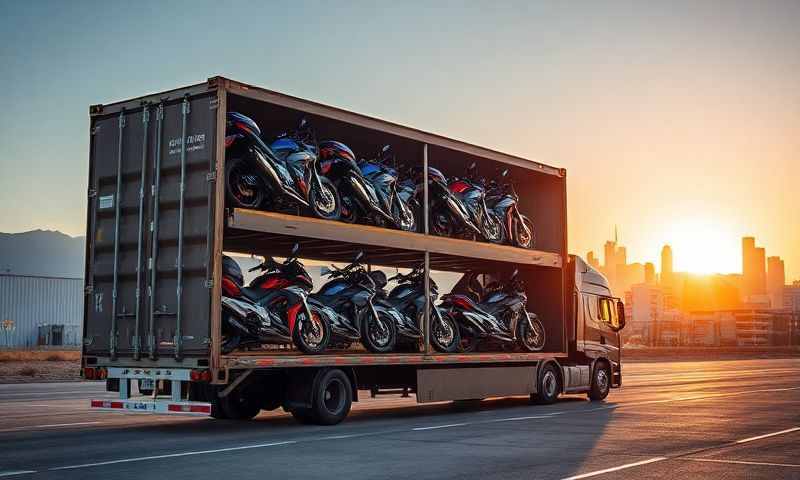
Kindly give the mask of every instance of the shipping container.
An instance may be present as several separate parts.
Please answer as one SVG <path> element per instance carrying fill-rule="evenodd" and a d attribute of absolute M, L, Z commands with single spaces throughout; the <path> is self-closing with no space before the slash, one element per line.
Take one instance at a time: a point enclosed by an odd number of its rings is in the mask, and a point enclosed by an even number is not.
<path fill-rule="evenodd" d="M 595 325 L 602 333 L 591 338 L 582 316 L 601 309 L 590 310 L 588 297 L 612 297 L 601 275 L 567 253 L 566 170 L 352 112 L 213 76 L 205 83 L 121 102 L 91 107 L 90 161 L 87 225 L 86 284 L 83 365 L 87 376 L 109 377 L 109 386 L 120 390 L 122 402 L 93 402 L 94 407 L 163 412 L 203 413 L 231 417 L 230 398 L 259 397 L 261 408 L 283 407 L 301 417 L 314 406 L 313 387 L 333 373 L 345 375 L 356 400 L 359 387 L 374 391 L 401 386 L 416 392 L 419 402 L 516 394 L 540 394 L 548 380 L 557 391 L 590 391 L 594 371 L 607 373 L 608 384 L 620 385 L 618 325 Z M 348 263 L 357 251 L 364 251 L 366 262 L 375 267 L 410 268 L 423 263 L 429 272 L 506 274 L 516 268 L 527 286 L 528 310 L 537 313 L 545 327 L 547 343 L 541 352 L 482 351 L 477 353 L 443 354 L 431 351 L 427 315 L 423 321 L 424 341 L 419 352 L 374 354 L 355 349 L 306 356 L 288 347 L 221 353 L 221 260 L 224 252 L 286 258 L 296 243 L 303 259 Z M 305 117 L 320 139 L 337 139 L 365 157 L 388 143 L 399 159 L 425 173 L 433 165 L 449 176 L 460 176 L 473 161 L 480 175 L 490 177 L 507 168 L 520 190 L 520 210 L 534 220 L 536 250 L 480 242 L 416 233 L 268 211 L 230 208 L 225 203 L 225 141 L 227 112 L 239 112 L 253 119 L 265 134 L 285 131 Z M 155 382 L 154 392 L 169 393 L 171 403 L 129 401 L 131 380 Z M 593 286 L 585 292 L 580 283 L 591 276 Z M 266 385 L 281 398 L 263 394 Z M 423 181 L 424 198 L 428 198 L 427 183 Z"/>

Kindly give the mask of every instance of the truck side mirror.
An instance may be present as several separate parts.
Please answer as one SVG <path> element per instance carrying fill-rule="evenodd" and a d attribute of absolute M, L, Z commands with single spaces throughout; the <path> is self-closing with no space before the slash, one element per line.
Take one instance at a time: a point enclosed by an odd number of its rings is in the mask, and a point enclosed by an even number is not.
<path fill-rule="evenodd" d="M 617 309 L 619 328 L 618 326 L 618 331 L 624 328 L 626 323 L 625 314 L 625 305 L 620 301 L 616 302 Z"/>

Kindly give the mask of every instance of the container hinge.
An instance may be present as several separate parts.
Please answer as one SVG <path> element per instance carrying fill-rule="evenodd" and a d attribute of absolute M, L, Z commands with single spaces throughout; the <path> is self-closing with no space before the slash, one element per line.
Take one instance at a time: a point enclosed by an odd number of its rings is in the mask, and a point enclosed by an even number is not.
<path fill-rule="evenodd" d="M 219 104 L 219 99 L 217 98 L 215 98 L 210 100 L 209 107 L 210 110 L 214 110 L 218 108 Z"/>
<path fill-rule="evenodd" d="M 185 96 L 182 106 L 182 113 L 183 115 L 187 115 L 191 112 L 190 103 L 187 96 L 186 98 Z"/>
<path fill-rule="evenodd" d="M 93 198 L 97 196 L 97 190 L 93 188 L 89 188 L 91 189 L 88 189 L 88 196 L 89 198 Z"/>
<path fill-rule="evenodd" d="M 213 287 L 214 284 L 212 279 L 206 279 L 204 282 L 204 287 L 208 289 L 214 288 Z"/>
<path fill-rule="evenodd" d="M 84 292 L 86 295 L 90 295 L 94 292 L 94 288 L 93 284 L 86 284 L 84 288 Z"/>
<path fill-rule="evenodd" d="M 207 182 L 211 182 L 216 181 L 217 177 L 217 175 L 216 171 L 211 171 L 206 174 L 206 180 Z"/>
<path fill-rule="evenodd" d="M 124 110 L 120 113 L 119 120 L 119 128 L 124 128 L 126 125 L 126 118 Z"/>
<path fill-rule="evenodd" d="M 164 107 L 163 103 L 160 103 L 158 106 L 156 115 L 156 119 L 159 120 L 163 120 L 164 116 Z"/>
<path fill-rule="evenodd" d="M 91 135 L 96 135 L 100 130 L 101 126 L 100 125 L 96 125 L 98 126 L 93 127 L 91 131 Z"/>
<path fill-rule="evenodd" d="M 146 125 L 149 123 L 150 112 L 149 111 L 149 104 L 145 104 L 143 110 L 142 123 Z"/>

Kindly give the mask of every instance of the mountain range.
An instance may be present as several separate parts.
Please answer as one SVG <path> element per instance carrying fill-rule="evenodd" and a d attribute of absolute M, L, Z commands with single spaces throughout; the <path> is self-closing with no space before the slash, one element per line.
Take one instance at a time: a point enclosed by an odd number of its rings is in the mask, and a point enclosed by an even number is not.
<path fill-rule="evenodd" d="M 21 233 L 0 233 L 0 273 L 77 278 L 82 278 L 84 274 L 85 236 L 72 237 L 61 232 L 48 230 L 35 230 Z"/>

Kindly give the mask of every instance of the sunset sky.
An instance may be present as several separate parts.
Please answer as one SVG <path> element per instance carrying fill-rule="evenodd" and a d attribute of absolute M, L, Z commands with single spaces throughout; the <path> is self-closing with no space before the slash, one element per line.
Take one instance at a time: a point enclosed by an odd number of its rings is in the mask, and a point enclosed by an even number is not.
<path fill-rule="evenodd" d="M 668 2 L 486 2 L 402 2 L 352 3 L 242 2 L 223 7 L 214 2 L 70 2 L 5 3 L 0 9 L 0 47 L 4 87 L 0 126 L 0 231 L 13 232 L 42 228 L 84 234 L 88 152 L 88 106 L 198 82 L 217 74 L 505 151 L 568 169 L 570 250 L 581 255 L 592 249 L 599 253 L 617 225 L 630 260 L 656 262 L 663 243 L 672 244 L 677 270 L 740 272 L 740 237 L 753 234 L 769 256 L 779 255 L 786 260 L 787 281 L 800 277 L 800 1 L 724 1 Z"/>

